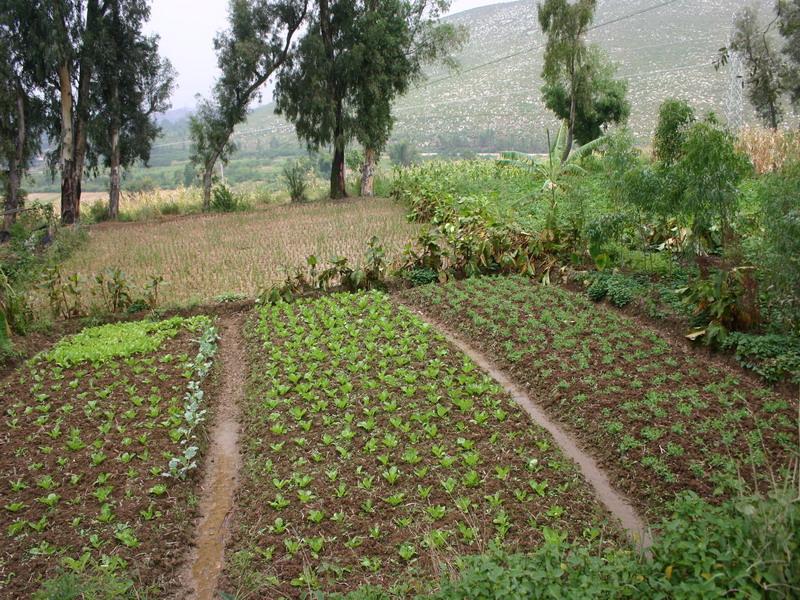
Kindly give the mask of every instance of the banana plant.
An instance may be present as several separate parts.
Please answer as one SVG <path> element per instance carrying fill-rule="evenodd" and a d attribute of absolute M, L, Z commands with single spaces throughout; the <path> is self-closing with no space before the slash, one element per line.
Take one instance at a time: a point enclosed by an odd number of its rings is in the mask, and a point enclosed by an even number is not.
<path fill-rule="evenodd" d="M 556 229 L 557 206 L 558 194 L 566 190 L 567 186 L 567 178 L 572 175 L 582 175 L 587 172 L 577 163 L 582 158 L 596 149 L 605 142 L 605 137 L 598 138 L 575 149 L 564 159 L 569 129 L 568 123 L 565 119 L 562 123 L 556 139 L 551 141 L 550 131 L 547 129 L 548 155 L 544 161 L 539 160 L 536 156 L 518 152 L 503 152 L 499 161 L 500 165 L 513 167 L 529 171 L 538 179 L 543 179 L 542 191 L 548 194 L 550 205 L 547 218 L 547 229 L 554 233 Z"/>

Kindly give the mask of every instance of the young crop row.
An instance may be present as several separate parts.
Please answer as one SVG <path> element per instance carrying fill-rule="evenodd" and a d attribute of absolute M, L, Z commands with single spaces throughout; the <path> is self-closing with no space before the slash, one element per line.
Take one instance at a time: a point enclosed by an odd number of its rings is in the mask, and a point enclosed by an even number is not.
<path fill-rule="evenodd" d="M 403 299 L 456 330 L 510 371 L 555 418 L 572 427 L 614 476 L 616 485 L 629 493 L 651 517 L 663 516 L 666 502 L 678 492 L 689 488 L 709 500 L 729 497 L 741 487 L 741 475 L 752 484 L 778 471 L 797 450 L 797 408 L 795 403 L 714 360 L 665 341 L 661 335 L 631 319 L 560 288 L 536 285 L 524 277 L 475 279 L 443 286 L 428 286 L 404 292 Z"/>
<path fill-rule="evenodd" d="M 0 385 L 3 419 L 1 426 L 4 453 L 0 461 L 0 511 L 4 541 L 0 556 L 0 596 L 12 598 L 27 597 L 59 569 L 79 574 L 100 566 L 104 572 L 124 580 L 135 573 L 144 590 L 153 585 L 166 589 L 190 536 L 195 482 L 186 480 L 199 452 L 198 434 L 207 413 L 201 387 L 216 350 L 217 331 L 207 316 L 109 325 L 87 329 L 56 344 L 52 349 L 35 356 Z"/>
<path fill-rule="evenodd" d="M 309 590 L 346 591 L 364 584 L 387 584 L 404 593 L 414 589 L 457 555 L 483 552 L 494 542 L 519 551 L 531 550 L 545 540 L 582 539 L 608 548 L 618 535 L 576 468 L 494 381 L 479 371 L 471 360 L 450 348 L 441 337 L 410 312 L 393 304 L 386 295 L 373 292 L 265 306 L 251 323 L 252 366 L 244 415 L 244 470 L 226 563 L 227 591 L 264 597 L 296 597 Z"/>

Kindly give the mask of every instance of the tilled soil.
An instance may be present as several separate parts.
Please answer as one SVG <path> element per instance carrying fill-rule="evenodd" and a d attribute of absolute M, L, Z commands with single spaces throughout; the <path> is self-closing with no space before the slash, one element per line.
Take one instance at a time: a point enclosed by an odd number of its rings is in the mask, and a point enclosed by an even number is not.
<path fill-rule="evenodd" d="M 666 514 L 668 503 L 678 493 L 688 489 L 713 502 L 735 495 L 741 476 L 749 486 L 763 486 L 797 451 L 797 401 L 760 384 L 739 369 L 675 341 L 633 319 L 560 288 L 541 287 L 524 278 L 487 278 L 437 286 L 426 286 L 399 293 L 399 299 L 446 326 L 488 356 L 535 400 L 555 421 L 567 429 L 610 475 L 612 484 L 629 497 L 644 516 L 653 521 Z"/>
<path fill-rule="evenodd" d="M 4 416 L 0 429 L 3 451 L 0 456 L 0 527 L 5 538 L 0 554 L 0 595 L 4 598 L 28 598 L 40 585 L 42 580 L 53 575 L 65 558 L 78 559 L 86 552 L 94 561 L 120 560 L 118 574 L 132 577 L 142 589 L 155 588 L 167 593 L 176 583 L 176 573 L 192 537 L 193 499 L 199 482 L 195 471 L 184 482 L 163 476 L 170 456 L 181 450 L 170 438 L 170 414 L 182 414 L 183 399 L 187 389 L 187 362 L 197 354 L 197 345 L 190 333 L 184 332 L 165 342 L 156 355 L 110 362 L 96 369 L 86 363 L 64 370 L 47 365 L 36 370 L 23 366 L 0 382 L 0 405 Z"/>

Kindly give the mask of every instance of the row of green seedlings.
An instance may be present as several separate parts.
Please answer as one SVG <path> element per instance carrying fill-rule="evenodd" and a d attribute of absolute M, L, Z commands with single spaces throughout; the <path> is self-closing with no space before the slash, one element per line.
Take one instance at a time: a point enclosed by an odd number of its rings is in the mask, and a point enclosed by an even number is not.
<path fill-rule="evenodd" d="M 211 369 L 213 364 L 213 359 L 218 349 L 219 333 L 215 326 L 210 324 L 203 332 L 199 340 L 199 347 L 198 352 L 189 370 L 191 375 L 184 401 L 184 416 L 185 425 L 179 429 L 181 436 L 181 444 L 184 448 L 181 454 L 170 459 L 167 471 L 163 475 L 184 480 L 189 472 L 197 467 L 196 457 L 199 450 L 197 443 L 197 428 L 206 421 L 207 409 L 203 408 L 204 402 L 204 392 L 202 385 Z"/>
<path fill-rule="evenodd" d="M 207 317 L 202 317 L 200 323 L 202 329 L 197 356 L 187 366 L 186 372 L 189 382 L 182 413 L 183 423 L 170 433 L 170 437 L 184 446 L 182 453 L 169 461 L 168 470 L 156 468 L 152 474 L 182 479 L 197 466 L 195 459 L 198 451 L 196 430 L 205 420 L 206 410 L 202 409 L 203 397 L 201 386 L 209 372 L 217 349 L 218 334 L 216 329 Z M 113 488 L 105 485 L 109 474 L 100 474 L 96 484 L 101 486 L 94 495 L 102 505 L 97 521 L 101 523 L 112 523 L 115 517 L 107 500 Z M 36 396 L 36 412 L 43 413 L 35 421 L 43 428 L 49 419 L 50 405 L 42 385 L 43 377 L 34 373 L 31 390 Z M 51 475 L 43 475 L 36 484 L 48 494 L 37 501 L 53 511 L 62 497 L 53 490 L 58 486 Z M 48 525 L 47 515 L 35 522 L 17 520 L 8 527 L 9 536 L 20 535 L 28 528 L 41 533 Z M 140 545 L 129 524 L 118 524 L 113 536 L 126 547 L 134 548 Z M 64 447 L 71 452 L 81 451 L 89 445 L 81 438 L 80 428 L 71 428 Z M 101 409 L 100 401 L 112 394 L 109 386 L 95 393 L 97 399 L 89 400 L 84 411 L 87 418 Z M 56 363 L 46 367 L 57 381 L 64 378 L 63 368 L 71 363 L 69 357 L 50 356 Z M 59 550 L 45 540 L 30 552 L 49 556 Z M 108 459 L 108 455 L 99 449 L 91 454 L 91 465 L 96 468 Z M 16 514 L 27 508 L 22 501 L 7 503 L 3 508 L 7 513 Z M 113 426 L 114 413 L 105 411 L 109 418 L 98 427 L 102 435 L 108 433 Z M 52 440 L 62 436 L 61 418 L 47 434 Z M 13 493 L 19 492 L 28 487 L 22 479 L 9 482 Z M 153 496 L 163 496 L 166 492 L 165 484 L 157 484 L 147 492 Z M 68 568 L 77 568 L 89 558 L 85 553 L 79 560 L 64 561 Z M 9 418 L 6 422 L 10 429 L 19 427 L 19 418 L 9 411 Z M 130 452 L 122 452 L 118 459 L 126 465 L 137 456 Z M 152 503 L 150 508 L 142 513 L 143 519 L 150 520 L 157 515 Z M 77 390 L 80 374 L 86 375 L 89 371 L 79 371 L 76 378 L 66 385 Z M 89 542 L 96 548 L 103 544 L 99 536 L 93 533 Z M 123 419 L 132 419 L 135 413 L 131 409 L 122 415 Z M 71 480 L 76 485 L 81 476 L 72 475 Z M 147 434 L 138 438 L 142 444 L 146 444 Z M 58 458 L 59 467 L 66 463 L 66 458 Z M 44 468 L 44 463 L 34 463 L 31 467 Z M 52 452 L 52 448 L 40 447 L 40 451 Z M 52 388 L 61 389 L 60 382 Z M 173 356 L 167 355 L 161 362 Z M 136 365 L 135 369 L 145 369 Z"/>
<path fill-rule="evenodd" d="M 140 288 L 129 279 L 124 272 L 117 268 L 110 268 L 94 277 L 90 284 L 78 274 L 65 275 L 58 265 L 48 270 L 43 286 L 46 292 L 51 312 L 54 318 L 71 319 L 83 317 L 96 312 L 115 314 L 126 312 L 130 314 L 155 309 L 159 305 L 161 288 L 164 284 L 164 278 L 160 276 L 153 276 Z M 87 295 L 92 299 L 87 301 Z"/>

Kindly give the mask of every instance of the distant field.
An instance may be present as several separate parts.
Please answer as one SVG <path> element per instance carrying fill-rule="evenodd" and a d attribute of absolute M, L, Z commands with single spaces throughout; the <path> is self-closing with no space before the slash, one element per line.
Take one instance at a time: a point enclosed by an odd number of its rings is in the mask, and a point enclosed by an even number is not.
<path fill-rule="evenodd" d="M 362 261 L 368 239 L 375 234 L 383 242 L 390 258 L 396 258 L 416 231 L 416 226 L 407 223 L 401 206 L 387 199 L 359 199 L 340 203 L 317 203 L 275 206 L 254 212 L 181 217 L 166 221 L 145 223 L 109 223 L 92 226 L 89 231 L 90 242 L 63 265 L 64 274 L 78 273 L 88 280 L 108 268 L 119 268 L 134 282 L 141 285 L 151 276 L 160 275 L 165 277 L 164 302 L 171 303 L 211 299 L 220 294 L 233 292 L 255 295 L 261 288 L 284 279 L 284 267 L 304 266 L 307 255 L 314 254 L 323 262 L 336 255 L 346 256 L 352 261 Z"/>

